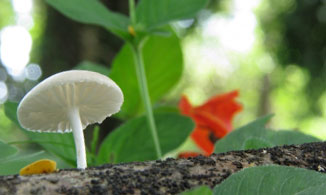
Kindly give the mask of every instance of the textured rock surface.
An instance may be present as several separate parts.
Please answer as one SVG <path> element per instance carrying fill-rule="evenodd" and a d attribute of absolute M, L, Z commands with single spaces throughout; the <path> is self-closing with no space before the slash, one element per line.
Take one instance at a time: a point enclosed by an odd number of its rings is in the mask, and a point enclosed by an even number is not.
<path fill-rule="evenodd" d="M 270 164 L 274 164 L 306 168 L 318 171 L 322 171 L 326 170 L 326 143 L 320 142 L 318 143 L 312 143 L 295 146 L 295 145 L 254 150 L 237 151 L 220 154 L 214 154 L 209 157 L 200 156 L 195 158 L 183 159 L 172 159 L 143 162 L 126 163 L 113 165 L 109 164 L 99 167 L 88 168 L 84 170 L 71 169 L 61 170 L 55 173 L 29 176 L 20 176 L 16 175 L 0 177 L 0 194 L 67 194 L 71 195 L 76 194 L 175 194 L 200 185 L 207 185 L 212 187 L 221 182 L 233 173 L 247 167 Z"/>

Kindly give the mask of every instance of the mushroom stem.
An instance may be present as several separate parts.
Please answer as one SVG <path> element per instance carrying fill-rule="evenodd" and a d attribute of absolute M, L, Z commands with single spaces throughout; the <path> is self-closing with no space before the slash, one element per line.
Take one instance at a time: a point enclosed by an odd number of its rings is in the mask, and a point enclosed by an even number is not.
<path fill-rule="evenodd" d="M 78 108 L 74 107 L 73 109 L 72 107 L 68 113 L 68 115 L 72 129 L 73 134 L 74 138 L 76 151 L 77 159 L 77 168 L 81 169 L 85 169 L 87 167 L 86 156 L 85 144 L 83 132 L 82 125 L 80 118 L 79 112 Z"/>

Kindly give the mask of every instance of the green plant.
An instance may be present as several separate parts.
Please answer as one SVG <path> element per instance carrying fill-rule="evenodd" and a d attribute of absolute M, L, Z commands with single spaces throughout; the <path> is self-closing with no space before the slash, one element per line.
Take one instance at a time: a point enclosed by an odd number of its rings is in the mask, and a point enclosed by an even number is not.
<path fill-rule="evenodd" d="M 181 115 L 177 109 L 161 108 L 153 111 L 152 105 L 162 98 L 180 79 L 183 69 L 183 63 L 182 52 L 178 37 L 169 25 L 173 21 L 194 17 L 207 4 L 209 0 L 142 0 L 136 5 L 134 0 L 129 0 L 130 12 L 129 17 L 111 11 L 98 1 L 94 0 L 46 0 L 50 5 L 68 17 L 79 22 L 101 26 L 125 41 L 125 44 L 115 58 L 110 69 L 99 65 L 93 62 L 85 61 L 77 65 L 75 69 L 91 70 L 109 76 L 119 85 L 126 97 L 120 113 L 115 116 L 121 118 L 124 123 L 107 136 L 99 146 L 99 131 L 97 126 L 94 131 L 91 146 L 87 151 L 89 166 L 111 163 L 152 160 L 171 155 L 175 157 L 180 153 L 193 148 L 196 153 L 201 151 L 193 142 L 189 142 L 189 135 L 196 130 L 204 129 L 204 139 L 197 139 L 200 143 L 209 145 L 209 150 L 206 155 L 210 154 L 214 148 L 215 153 L 227 152 L 233 150 L 253 149 L 288 144 L 299 144 L 308 142 L 321 141 L 313 137 L 294 131 L 273 131 L 265 127 L 271 116 L 266 116 L 233 131 L 230 124 L 233 116 L 213 113 L 210 108 L 218 105 L 209 101 L 208 108 L 200 106 L 184 113 L 191 117 L 194 121 L 188 117 Z M 271 194 L 288 192 L 302 194 L 316 193 L 325 190 L 323 185 L 324 175 L 306 170 L 275 166 L 266 166 L 246 169 L 232 176 L 212 191 L 205 186 L 187 194 L 203 193 L 207 194 L 227 192 L 231 194 L 240 194 L 236 190 L 243 189 L 247 190 L 247 194 L 267 192 Z M 58 168 L 66 168 L 70 166 L 75 166 L 75 152 L 72 134 L 42 134 L 31 132 L 21 128 L 29 139 L 23 142 L 14 142 L 10 143 L 0 142 L 0 174 L 10 174 L 17 173 L 19 168 L 37 159 L 51 157 L 65 161 Z M 4 106 L 7 117 L 19 126 L 16 113 L 18 104 L 13 102 L 6 102 Z M 45 151 L 34 153 L 19 150 L 12 144 L 24 144 L 26 143 L 35 143 L 41 146 Z M 219 140 L 215 144 L 209 141 L 208 133 L 213 132 Z M 283 192 L 265 187 L 282 186 Z M 315 178 L 304 184 L 304 177 Z M 227 106 L 221 110 L 232 113 Z M 267 178 L 265 173 L 271 175 L 273 179 Z M 221 128 L 217 125 L 225 126 L 228 128 Z M 257 183 L 262 184 L 255 189 Z M 98 146 L 99 152 L 95 152 Z M 275 174 L 281 172 L 280 176 Z"/>
<path fill-rule="evenodd" d="M 112 12 L 104 7 L 102 4 L 97 1 L 84 0 L 80 1 L 75 0 L 67 2 L 62 0 L 48 0 L 47 2 L 67 16 L 80 22 L 95 24 L 102 26 L 123 39 L 124 39 L 131 49 L 133 55 L 140 95 L 144 105 L 148 123 L 158 158 L 162 157 L 161 147 L 159 141 L 155 121 L 153 114 L 149 91 L 147 81 L 142 52 L 144 43 L 149 35 L 160 31 L 162 26 L 166 25 L 171 22 L 180 19 L 192 17 L 202 8 L 207 4 L 208 0 L 186 0 L 158 1 L 154 2 L 149 0 L 140 1 L 136 8 L 134 0 L 129 0 L 129 6 L 130 18 L 120 14 Z M 182 7 L 184 9 L 178 9 Z"/>

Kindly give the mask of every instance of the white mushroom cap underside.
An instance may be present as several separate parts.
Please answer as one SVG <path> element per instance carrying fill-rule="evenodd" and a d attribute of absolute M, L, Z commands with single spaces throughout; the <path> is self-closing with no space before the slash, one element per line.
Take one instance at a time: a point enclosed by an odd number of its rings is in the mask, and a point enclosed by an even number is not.
<path fill-rule="evenodd" d="M 121 89 L 108 77 L 95 72 L 76 70 L 59 73 L 47 78 L 29 92 L 26 95 L 19 104 L 17 113 L 19 122 L 24 128 L 32 131 L 53 132 L 71 132 L 72 130 L 67 114 L 69 109 L 75 106 L 79 109 L 83 130 L 88 124 L 100 123 L 106 118 L 119 111 L 123 101 L 123 95 Z"/>

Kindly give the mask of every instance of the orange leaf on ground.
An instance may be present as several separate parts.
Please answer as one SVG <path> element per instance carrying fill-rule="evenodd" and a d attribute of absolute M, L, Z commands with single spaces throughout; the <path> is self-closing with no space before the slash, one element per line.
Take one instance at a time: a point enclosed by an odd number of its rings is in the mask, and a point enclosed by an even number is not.
<path fill-rule="evenodd" d="M 47 173 L 51 173 L 56 171 L 56 162 L 52 160 L 47 159 L 43 159 L 34 162 L 26 166 L 20 170 L 19 175 L 27 175 L 38 174 Z"/>

